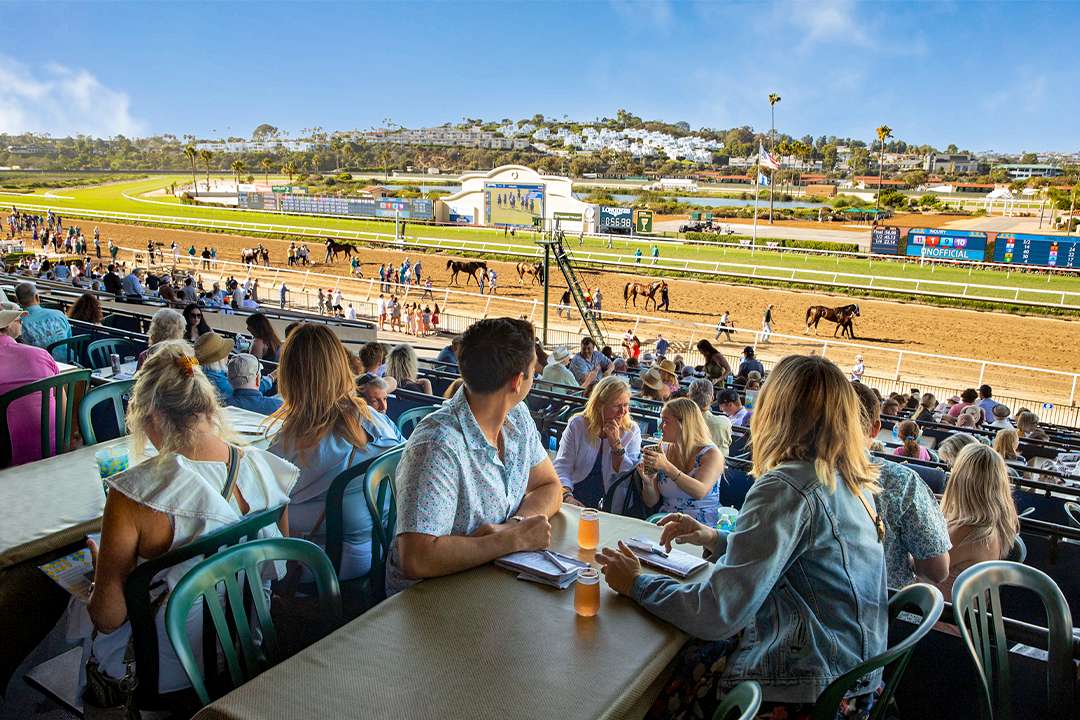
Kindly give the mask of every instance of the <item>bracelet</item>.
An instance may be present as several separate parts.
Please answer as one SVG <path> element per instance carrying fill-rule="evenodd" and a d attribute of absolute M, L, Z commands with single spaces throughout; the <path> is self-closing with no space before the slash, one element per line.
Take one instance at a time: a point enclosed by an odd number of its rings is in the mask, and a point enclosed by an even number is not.
<path fill-rule="evenodd" d="M 626 452 L 625 448 L 619 447 L 621 448 L 612 448 L 612 452 L 617 455 L 624 455 Z"/>

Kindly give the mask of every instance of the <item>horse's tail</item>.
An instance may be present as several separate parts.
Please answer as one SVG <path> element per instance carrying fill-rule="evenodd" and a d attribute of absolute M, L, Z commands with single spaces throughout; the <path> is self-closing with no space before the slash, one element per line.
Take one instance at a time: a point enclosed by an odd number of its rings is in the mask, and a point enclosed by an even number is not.
<path fill-rule="evenodd" d="M 631 284 L 630 282 L 626 282 L 624 286 L 624 302 L 628 301 L 629 296 L 629 292 Z"/>
<path fill-rule="evenodd" d="M 453 260 L 447 260 L 446 267 L 447 270 L 450 270 L 452 266 L 453 262 Z"/>
<path fill-rule="evenodd" d="M 809 324 L 811 315 L 814 310 L 814 306 L 809 306 L 806 311 L 806 313 L 805 320 L 807 324 Z"/>

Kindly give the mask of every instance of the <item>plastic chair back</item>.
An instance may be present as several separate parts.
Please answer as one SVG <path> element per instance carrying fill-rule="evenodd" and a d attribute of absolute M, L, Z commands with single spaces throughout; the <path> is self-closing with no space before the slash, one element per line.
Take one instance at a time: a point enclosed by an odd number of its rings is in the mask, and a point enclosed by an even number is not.
<path fill-rule="evenodd" d="M 86 354 L 86 350 L 92 338 L 91 334 L 79 334 L 49 344 L 45 349 L 52 355 L 55 349 L 63 349 L 62 357 L 57 358 L 59 361 L 80 366 L 85 366 L 89 363 Z"/>
<path fill-rule="evenodd" d="M 8 467 L 11 463 L 13 451 L 11 441 L 8 414 L 12 402 L 37 393 L 40 398 L 39 420 L 41 458 L 47 458 L 64 452 L 70 447 L 74 405 L 79 384 L 88 387 L 91 374 L 91 370 L 73 370 L 17 387 L 0 396 L 0 467 Z"/>
<path fill-rule="evenodd" d="M 385 570 L 389 552 L 395 538 L 396 516 L 396 496 L 394 484 L 395 474 L 404 451 L 404 446 L 400 446 L 376 458 L 369 466 L 366 475 L 364 487 L 365 497 L 372 520 L 372 559 L 370 572 L 372 595 L 375 603 L 385 599 Z"/>
<path fill-rule="evenodd" d="M 159 669 L 158 656 L 158 638 L 150 590 L 155 576 L 174 566 L 200 556 L 211 556 L 223 549 L 248 540 L 254 540 L 261 529 L 279 521 L 285 506 L 248 514 L 243 520 L 209 534 L 189 544 L 172 550 L 159 557 L 147 561 L 137 566 L 124 583 L 124 595 L 133 636 L 138 684 L 136 691 L 139 708 L 154 709 L 160 705 L 158 686 Z M 204 628 L 204 657 L 213 657 L 213 632 L 207 624 Z"/>
<path fill-rule="evenodd" d="M 110 366 L 110 354 L 116 354 L 121 357 L 137 355 L 136 346 L 128 340 L 121 338 L 105 338 L 90 343 L 86 350 L 87 358 L 92 369 L 100 369 Z"/>
<path fill-rule="evenodd" d="M 126 434 L 126 413 L 124 401 L 131 393 L 136 380 L 132 380 L 111 382 L 93 389 L 85 395 L 79 407 L 78 414 L 78 420 L 81 434 L 86 445 L 93 445 L 112 438 L 103 438 L 99 440 L 93 426 L 92 415 L 93 409 L 102 403 L 111 402 L 116 424 L 119 431 L 118 437 Z"/>
<path fill-rule="evenodd" d="M 204 676 L 188 636 L 187 620 L 193 605 L 201 601 L 211 620 L 234 688 L 265 670 L 282 658 L 260 570 L 263 564 L 279 560 L 300 562 L 309 569 L 314 579 L 324 625 L 328 630 L 335 627 L 341 616 L 341 601 L 338 580 L 324 552 L 316 544 L 297 538 L 273 538 L 256 540 L 234 546 L 208 558 L 190 570 L 173 589 L 165 609 L 165 625 L 168 636 L 199 699 L 207 705 L 211 700 Z M 218 591 L 218 585 L 224 585 L 224 608 Z M 251 602 L 254 616 L 249 616 L 246 600 Z M 253 626 L 261 633 L 261 643 L 257 642 Z"/>
<path fill-rule="evenodd" d="M 754 720 L 762 701 L 762 692 L 759 684 L 753 681 L 744 681 L 727 692 L 714 714 L 712 720 Z"/>
<path fill-rule="evenodd" d="M 965 644 L 975 664 L 981 687 L 980 698 L 983 717 L 998 720 L 1009 720 L 1012 715 L 1009 643 L 1004 631 L 1000 589 L 1004 586 L 1022 587 L 1035 593 L 1042 601 L 1047 614 L 1048 626 L 1047 686 L 1048 698 L 1047 716 L 1052 717 L 1072 717 L 1075 710 L 1075 696 L 1072 645 L 1073 624 L 1069 606 L 1059 587 L 1051 578 L 1036 568 L 1008 561 L 990 561 L 973 565 L 958 576 L 953 587 L 953 608 L 956 624 L 960 629 Z"/>
<path fill-rule="evenodd" d="M 1073 502 L 1066 502 L 1062 505 L 1068 521 L 1068 522 L 1071 527 L 1080 529 L 1080 504 Z"/>
<path fill-rule="evenodd" d="M 913 631 L 904 639 L 884 652 L 860 664 L 832 682 L 819 697 L 811 714 L 811 720 L 835 720 L 841 702 L 847 693 L 864 677 L 877 670 L 893 665 L 890 675 L 868 716 L 868 720 L 878 720 L 885 717 L 892 698 L 906 669 L 916 644 L 932 630 L 944 609 L 944 600 L 940 590 L 927 584 L 918 583 L 907 586 L 893 595 L 889 603 L 889 618 L 890 626 L 901 612 L 914 610 L 921 615 L 921 620 Z"/>
<path fill-rule="evenodd" d="M 415 407 L 408 410 L 399 415 L 396 421 L 397 428 L 407 440 L 411 436 L 412 432 L 423 418 L 439 409 L 440 405 L 430 405 L 432 406 Z"/>
<path fill-rule="evenodd" d="M 1024 563 L 1027 557 L 1027 546 L 1019 535 L 1014 538 L 1013 544 L 1006 558 L 1008 561 L 1018 563 Z"/>

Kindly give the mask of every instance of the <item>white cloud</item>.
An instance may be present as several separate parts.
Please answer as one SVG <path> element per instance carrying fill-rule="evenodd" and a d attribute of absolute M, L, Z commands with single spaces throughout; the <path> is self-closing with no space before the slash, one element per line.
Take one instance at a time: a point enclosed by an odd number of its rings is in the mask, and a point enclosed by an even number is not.
<path fill-rule="evenodd" d="M 4 89 L 3 101 L 0 105 L 0 132 L 15 134 L 25 132 L 49 133 L 54 136 L 83 134 L 101 137 L 110 137 L 118 134 L 137 135 L 144 129 L 143 123 L 131 115 L 129 96 L 125 93 L 105 86 L 90 72 L 53 63 L 34 69 L 5 55 L 0 55 L 0 88 Z"/>
<path fill-rule="evenodd" d="M 674 12 L 669 0 L 610 0 L 611 5 L 618 15 L 627 23 L 643 30 L 655 31 L 659 30 L 664 31 L 668 30 L 672 24 Z"/>
<path fill-rule="evenodd" d="M 870 45 L 870 39 L 864 26 L 856 16 L 856 6 L 853 0 L 797 0 L 786 7 L 785 14 L 792 25 L 803 33 L 803 47 L 834 42 L 865 46 Z"/>

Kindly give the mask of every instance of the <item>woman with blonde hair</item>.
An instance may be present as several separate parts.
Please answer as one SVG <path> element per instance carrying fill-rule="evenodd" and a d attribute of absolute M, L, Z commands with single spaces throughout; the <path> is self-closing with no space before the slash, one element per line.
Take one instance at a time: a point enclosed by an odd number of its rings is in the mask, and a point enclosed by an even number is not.
<path fill-rule="evenodd" d="M 554 468 L 563 486 L 563 502 L 596 508 L 616 478 L 636 465 L 640 456 L 641 436 L 639 426 L 630 417 L 630 387 L 624 379 L 614 376 L 609 376 L 594 384 L 583 411 L 570 419 L 561 437 L 557 456 L 554 461 Z"/>
<path fill-rule="evenodd" d="M 409 344 L 398 344 L 391 351 L 387 358 L 385 376 L 393 378 L 397 383 L 397 387 L 407 390 L 424 393 L 430 395 L 432 391 L 431 381 L 426 378 L 422 379 L 418 378 L 418 360 L 414 350 Z"/>
<path fill-rule="evenodd" d="M 392 422 L 383 414 L 372 409 L 358 396 L 347 350 L 331 329 L 325 325 L 304 324 L 289 335 L 283 347 L 278 372 L 278 387 L 284 404 L 271 418 L 272 443 L 269 450 L 300 467 L 300 479 L 292 493 L 291 533 L 325 546 L 325 514 L 326 494 L 333 481 L 342 471 L 380 455 L 405 440 Z M 343 499 L 345 531 L 340 579 L 347 580 L 368 574 L 371 563 L 371 521 L 360 483 L 354 483 Z"/>
<path fill-rule="evenodd" d="M 721 532 L 679 512 L 661 519 L 661 543 L 669 549 L 673 543 L 703 546 L 714 563 L 710 576 L 685 583 L 663 575 L 646 574 L 629 548 L 606 548 L 596 557 L 611 587 L 694 637 L 673 663 L 673 676 L 647 717 L 711 717 L 725 692 L 745 680 L 755 680 L 762 686 L 765 713 L 799 717 L 808 712 L 828 684 L 886 648 L 888 624 L 882 524 L 874 508 L 878 472 L 866 452 L 861 405 L 844 372 L 827 359 L 811 356 L 788 356 L 779 362 L 764 384 L 751 424 L 754 448 L 753 482 L 731 533 Z M 847 713 L 865 712 L 871 704 L 881 675 L 875 674 L 847 702 Z"/>
<path fill-rule="evenodd" d="M 937 447 L 937 452 L 940 462 L 950 466 L 954 463 L 961 451 L 969 444 L 977 444 L 979 441 L 972 435 L 968 433 L 954 433 L 943 440 Z"/>
<path fill-rule="evenodd" d="M 936 397 L 930 393 L 924 393 L 921 397 L 919 404 L 914 413 L 912 420 L 919 422 L 934 422 L 936 409 L 938 404 Z"/>
<path fill-rule="evenodd" d="M 976 563 L 1004 559 L 1008 555 L 1019 532 L 1019 522 L 1011 490 L 1008 469 L 1002 457 L 991 448 L 976 442 L 968 445 L 961 451 L 952 467 L 940 506 L 947 523 L 952 544 L 949 577 L 938 585 L 947 599 L 951 597 L 952 585 L 959 574 Z"/>
<path fill-rule="evenodd" d="M 719 496 L 718 483 L 724 468 L 724 458 L 715 444 L 699 407 L 693 400 L 684 397 L 671 400 L 664 405 L 660 418 L 662 443 L 643 449 L 643 460 L 639 468 L 642 478 L 642 498 L 646 505 L 657 506 L 659 512 L 682 512 L 709 526 L 715 525 L 718 519 Z"/>
<path fill-rule="evenodd" d="M 1016 429 L 1005 429 L 997 431 L 993 443 L 993 449 L 1007 462 L 1027 463 L 1026 459 L 1019 452 L 1019 435 Z"/>
<path fill-rule="evenodd" d="M 171 308 L 162 308 L 153 315 L 148 332 L 149 347 L 139 355 L 137 368 L 141 368 L 148 356 L 157 345 L 165 341 L 182 339 L 186 326 L 186 320 L 180 312 Z"/>
<path fill-rule="evenodd" d="M 94 584 L 88 607 L 78 603 L 73 628 L 88 614 L 88 623 L 77 629 L 85 632 L 84 648 L 88 657 L 90 649 L 101 670 L 117 680 L 125 675 L 124 653 L 131 635 L 123 586 L 132 570 L 141 562 L 154 558 L 258 512 L 286 504 L 299 472 L 296 467 L 263 450 L 233 446 L 214 387 L 202 372 L 189 344 L 180 340 L 160 341 L 136 377 L 127 415 L 133 461 L 142 457 L 148 439 L 158 453 L 109 478 L 100 543 L 90 549 L 95 565 Z M 169 642 L 159 642 L 159 690 L 170 693 L 190 685 Z M 159 576 L 169 589 L 198 562 L 198 558 L 166 570 Z M 278 524 L 259 531 L 259 537 L 279 537 L 288 531 L 288 515 L 284 512 Z M 189 616 L 189 638 L 197 648 L 201 634 L 201 610 Z M 164 637 L 163 610 L 157 614 L 158 637 Z"/>

